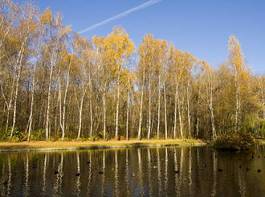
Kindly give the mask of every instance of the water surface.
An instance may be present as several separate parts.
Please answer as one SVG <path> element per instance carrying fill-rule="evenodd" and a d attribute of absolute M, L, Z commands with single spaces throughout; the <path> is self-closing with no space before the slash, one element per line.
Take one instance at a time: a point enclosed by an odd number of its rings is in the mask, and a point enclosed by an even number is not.
<path fill-rule="evenodd" d="M 115 196 L 192 196 L 201 197 L 214 196 L 227 197 L 246 196 L 261 197 L 265 196 L 265 149 L 262 147 L 257 148 L 254 154 L 236 154 L 217 152 L 207 147 L 180 148 L 176 147 L 170 147 L 166 148 L 137 148 L 117 150 L 100 150 L 72 152 L 53 152 L 41 153 L 34 152 L 14 153 L 0 153 L 0 196 Z"/>

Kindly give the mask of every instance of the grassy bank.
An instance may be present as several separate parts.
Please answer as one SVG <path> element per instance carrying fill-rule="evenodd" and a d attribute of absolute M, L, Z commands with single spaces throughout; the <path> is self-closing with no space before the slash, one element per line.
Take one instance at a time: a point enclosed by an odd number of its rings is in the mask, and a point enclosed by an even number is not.
<path fill-rule="evenodd" d="M 159 140 L 155 139 L 151 140 L 140 140 L 132 139 L 128 141 L 126 140 L 119 140 L 121 141 L 116 140 L 102 141 L 104 140 L 98 141 L 42 141 L 20 142 L 0 142 L 0 152 L 11 151 L 38 151 L 61 150 L 78 150 L 90 149 L 113 148 L 118 148 L 141 147 L 152 147 L 175 146 L 202 146 L 207 144 L 200 140 L 190 139 L 177 139 Z"/>

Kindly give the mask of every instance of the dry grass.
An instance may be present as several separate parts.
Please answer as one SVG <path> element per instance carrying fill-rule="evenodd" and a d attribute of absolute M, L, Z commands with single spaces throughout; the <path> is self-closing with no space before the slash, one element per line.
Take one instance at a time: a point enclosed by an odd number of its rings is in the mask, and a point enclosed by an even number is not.
<path fill-rule="evenodd" d="M 119 140 L 121 141 L 116 140 L 102 141 L 104 140 L 96 141 L 42 141 L 20 142 L 0 142 L 0 151 L 9 151 L 32 150 L 51 150 L 60 149 L 65 150 L 70 149 L 68 150 L 75 149 L 89 149 L 112 148 L 125 148 L 130 147 L 153 146 L 168 146 L 172 145 L 185 146 L 201 146 L 206 144 L 202 140 L 189 139 L 177 139 L 159 140 L 155 139 L 149 140 L 140 140 L 132 139 L 128 141 L 126 140 Z"/>

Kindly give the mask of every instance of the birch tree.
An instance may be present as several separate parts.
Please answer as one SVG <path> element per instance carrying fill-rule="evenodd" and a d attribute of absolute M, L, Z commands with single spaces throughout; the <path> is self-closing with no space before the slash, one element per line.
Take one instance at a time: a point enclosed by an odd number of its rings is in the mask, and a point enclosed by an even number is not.
<path fill-rule="evenodd" d="M 80 139 L 82 127 L 83 112 L 84 100 L 89 88 L 89 105 L 90 111 L 89 109 L 90 117 L 90 128 L 89 135 L 90 139 L 92 136 L 93 122 L 92 101 L 92 82 L 91 78 L 92 66 L 91 68 L 93 57 L 93 53 L 91 44 L 84 38 L 80 36 L 77 35 L 74 40 L 74 50 L 79 60 L 78 65 L 76 66 L 78 69 L 78 77 L 81 89 L 81 94 L 79 104 L 79 115 L 78 132 L 77 139 Z"/>
<path fill-rule="evenodd" d="M 242 102 L 241 101 L 242 87 L 242 83 L 244 79 L 248 77 L 247 69 L 245 63 L 243 54 L 241 50 L 241 47 L 239 42 L 235 36 L 230 36 L 229 39 L 228 43 L 229 55 L 229 59 L 233 69 L 234 75 L 235 96 L 235 132 L 239 131 L 241 123 L 241 111 L 242 105 L 241 107 Z"/>
<path fill-rule="evenodd" d="M 140 125 L 142 117 L 141 113 L 142 108 L 143 100 L 142 102 L 143 89 L 146 84 L 148 91 L 147 96 L 148 94 L 148 125 L 147 138 L 150 139 L 151 135 L 152 113 L 152 109 L 151 102 L 153 93 L 152 92 L 152 88 L 156 82 L 155 78 L 158 77 L 158 82 L 157 86 L 158 94 L 158 110 L 157 114 L 158 120 L 157 133 L 157 137 L 159 137 L 160 123 L 160 114 L 161 102 L 160 104 L 161 96 L 161 77 L 163 66 L 165 59 L 165 54 L 167 47 L 167 43 L 163 40 L 158 40 L 154 38 L 151 34 L 147 34 L 144 38 L 139 48 L 139 53 L 140 57 L 139 64 L 139 69 L 143 73 L 142 80 L 142 88 L 141 97 L 139 125 Z M 139 127 L 138 134 L 138 138 L 140 138 L 141 134 L 140 130 L 140 126 Z"/>
<path fill-rule="evenodd" d="M 123 29 L 119 28 L 114 28 L 114 29 L 107 37 L 103 38 L 96 38 L 97 40 L 101 39 L 101 42 L 96 42 L 97 47 L 100 47 L 100 52 L 102 53 L 103 59 L 103 63 L 111 74 L 115 81 L 117 90 L 116 91 L 116 100 L 115 131 L 115 138 L 118 139 L 119 133 L 118 134 L 119 122 L 119 114 L 120 92 L 120 76 L 123 64 L 125 59 L 129 57 L 133 51 L 134 47 L 133 43 L 129 38 L 129 36 Z M 105 101 L 105 97 L 104 95 L 104 99 Z M 105 130 L 104 133 L 106 132 Z"/>
<path fill-rule="evenodd" d="M 211 136 L 212 140 L 215 140 L 217 136 L 216 132 L 215 123 L 214 109 L 213 104 L 213 100 L 214 82 L 214 72 L 210 65 L 207 62 L 203 61 L 202 60 L 202 64 L 201 62 L 204 72 L 204 74 L 206 77 L 205 81 L 206 85 L 206 94 L 208 106 L 209 111 L 210 115 L 211 125 L 211 131 L 212 129 Z"/>
<path fill-rule="evenodd" d="M 12 126 L 10 134 L 10 140 L 12 137 L 15 129 L 17 114 L 17 102 L 19 87 L 23 66 L 25 63 L 25 57 L 27 52 L 27 48 L 30 41 L 30 37 L 31 35 L 35 30 L 35 26 L 36 26 L 33 18 L 35 13 L 34 12 L 33 7 L 29 6 L 31 5 L 26 5 L 25 9 L 21 9 L 22 14 L 21 12 L 23 23 L 22 21 L 20 25 L 16 31 L 20 32 L 19 36 L 21 40 L 20 48 L 16 59 L 15 67 L 16 73 L 15 78 L 16 76 L 15 85 L 13 105 L 13 119 Z"/>
<path fill-rule="evenodd" d="M 47 51 L 49 51 L 49 57 L 50 55 L 49 64 L 50 69 L 49 74 L 49 80 L 48 89 L 47 102 L 46 115 L 45 128 L 45 132 L 46 140 L 48 140 L 50 135 L 50 118 L 51 96 L 51 92 L 53 77 L 54 70 L 56 65 L 58 62 L 58 56 L 62 41 L 65 37 L 69 33 L 70 29 L 69 27 L 64 27 L 63 28 L 61 19 L 62 20 L 60 15 L 58 15 L 54 18 L 53 19 L 52 13 L 49 9 L 45 10 L 41 18 L 42 23 L 46 26 L 46 33 L 50 42 L 50 44 L 46 50 Z M 63 110 L 65 110 L 65 105 L 67 93 L 67 91 L 65 91 L 64 98 L 64 104 Z M 64 139 L 64 129 L 62 129 L 62 139 Z M 64 124 L 62 124 L 62 128 L 64 128 Z"/>
<path fill-rule="evenodd" d="M 178 137 L 177 136 L 177 118 L 178 116 L 179 126 L 179 133 L 181 138 L 184 138 L 183 129 L 182 107 L 181 105 L 180 98 L 180 86 L 182 82 L 184 76 L 183 59 L 184 53 L 178 50 L 171 46 L 170 50 L 169 73 L 170 73 L 169 78 L 170 79 L 172 84 L 173 84 L 173 89 L 175 90 L 174 95 L 174 113 L 173 132 L 174 138 Z"/>

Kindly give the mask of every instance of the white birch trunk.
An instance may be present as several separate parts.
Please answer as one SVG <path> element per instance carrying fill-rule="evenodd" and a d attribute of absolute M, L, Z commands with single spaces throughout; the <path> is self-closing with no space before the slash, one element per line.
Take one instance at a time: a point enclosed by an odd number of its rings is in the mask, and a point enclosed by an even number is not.
<path fill-rule="evenodd" d="M 68 68 L 67 73 L 66 84 L 64 96 L 63 103 L 63 107 L 62 122 L 62 134 L 61 139 L 64 140 L 65 134 L 65 120 L 66 118 L 65 119 L 66 114 L 65 116 L 66 112 L 66 104 L 68 91 L 70 78 L 70 73 L 71 63 L 72 59 L 71 58 Z"/>
<path fill-rule="evenodd" d="M 118 72 L 117 87 L 117 96 L 116 107 L 116 111 L 115 126 L 115 136 L 116 140 L 119 139 L 118 126 L 119 128 L 119 105 L 120 89 L 120 75 Z"/>
<path fill-rule="evenodd" d="M 210 85 L 209 89 L 210 87 L 210 91 L 209 106 L 210 114 L 211 118 L 212 134 L 212 140 L 215 140 L 216 139 L 216 135 L 215 122 L 214 116 L 213 105 L 213 89 L 211 81 L 209 85 Z"/>
<path fill-rule="evenodd" d="M 183 139 L 183 127 L 182 116 L 181 109 L 182 111 L 181 106 L 181 104 L 179 96 L 179 90 L 177 87 L 177 96 L 178 110 L 179 121 L 180 133 L 181 139 Z"/>
<path fill-rule="evenodd" d="M 165 126 L 164 124 L 165 128 L 165 139 L 169 138 L 168 137 L 167 121 L 167 105 L 166 90 L 166 82 L 164 82 L 164 118 Z"/>
<path fill-rule="evenodd" d="M 16 121 L 16 117 L 17 101 L 19 86 L 19 84 L 21 76 L 22 68 L 22 62 L 24 50 L 24 46 L 27 39 L 26 37 L 26 40 L 22 43 L 21 47 L 17 61 L 16 67 L 18 66 L 16 78 L 15 91 L 13 109 L 13 121 L 10 135 L 10 139 L 12 138 L 15 127 Z"/>
<path fill-rule="evenodd" d="M 238 74 L 236 70 L 235 76 L 235 80 L 236 94 L 236 106 L 235 121 L 235 131 L 237 132 L 239 129 L 239 118 L 240 114 L 239 116 L 240 112 L 240 90 L 238 79 Z"/>
<path fill-rule="evenodd" d="M 160 130 L 160 111 L 161 105 L 160 103 L 161 97 L 160 83 L 161 79 L 160 74 L 159 72 L 158 81 L 158 104 L 157 119 L 157 137 L 159 140 Z"/>
<path fill-rule="evenodd" d="M 178 85 L 176 85 L 175 90 L 174 105 L 174 121 L 173 125 L 174 123 L 173 128 L 173 136 L 175 140 L 176 138 L 176 134 L 177 120 L 177 99 L 178 89 Z"/>
<path fill-rule="evenodd" d="M 12 82 L 11 91 L 9 100 L 8 102 L 6 98 L 5 100 L 7 101 L 5 101 L 7 110 L 6 122 L 5 131 L 9 130 L 8 129 L 9 123 L 9 116 L 12 105 L 13 97 L 14 89 L 15 79 L 13 79 Z M 5 98 L 4 91 L 1 85 L 1 88 L 2 96 Z"/>
<path fill-rule="evenodd" d="M 200 119 L 198 113 L 198 108 L 197 110 L 196 125 L 196 136 L 198 139 L 199 135 L 199 129 Z M 199 106 L 199 101 L 201 92 L 201 88 L 199 84 L 198 93 L 198 97 L 197 106 Z"/>
<path fill-rule="evenodd" d="M 32 127 L 33 115 L 34 98 L 35 88 L 35 76 L 36 66 L 34 66 L 33 74 L 32 83 L 32 90 L 31 99 L 30 112 L 29 119 L 28 134 L 27 141 L 30 141 Z"/>
<path fill-rule="evenodd" d="M 62 96 L 61 81 L 59 76 L 59 88 L 58 92 L 59 90 L 58 95 L 59 110 L 59 121 L 60 129 L 62 130 L 63 129 L 62 120 Z"/>
<path fill-rule="evenodd" d="M 126 117 L 126 140 L 129 140 L 129 103 L 130 99 L 129 101 L 130 97 L 130 91 L 128 90 L 127 98 L 127 102 Z"/>
<path fill-rule="evenodd" d="M 102 99 L 103 101 L 103 137 L 105 141 L 106 137 L 106 91 L 105 93 L 106 89 L 106 83 L 104 84 L 104 88 L 103 92 L 104 90 Z"/>
<path fill-rule="evenodd" d="M 190 139 L 191 135 L 191 124 L 190 109 L 190 97 L 189 93 L 190 87 L 190 83 L 189 81 L 186 89 L 187 108 L 187 112 L 188 126 L 188 136 Z"/>
<path fill-rule="evenodd" d="M 49 130 L 50 126 L 49 122 L 50 108 L 51 91 L 52 80 L 53 72 L 54 67 L 56 62 L 55 57 L 56 50 L 54 49 L 52 54 L 51 61 L 51 65 L 49 77 L 49 84 L 48 89 L 47 104 L 46 117 L 45 128 L 45 132 L 46 140 L 49 140 Z"/>
<path fill-rule="evenodd" d="M 151 89 L 150 78 L 150 74 L 149 74 L 148 89 L 148 134 L 147 138 L 150 139 L 151 131 Z"/>
<path fill-rule="evenodd" d="M 141 92 L 140 105 L 139 116 L 139 120 L 138 135 L 138 140 L 141 140 L 142 122 L 142 114 L 143 102 L 144 86 L 145 77 L 145 73 L 143 73 L 143 83 L 141 88 Z"/>
<path fill-rule="evenodd" d="M 93 115 L 92 100 L 92 83 L 91 76 L 91 72 L 89 72 L 89 103 L 90 119 L 90 133 L 89 131 L 90 135 L 90 138 L 92 138 L 93 132 Z"/>
<path fill-rule="evenodd" d="M 84 98 L 86 93 L 86 89 L 87 88 L 83 87 L 83 90 L 80 103 L 79 112 L 79 121 L 78 134 L 77 139 L 80 139 L 82 127 L 82 118 L 83 106 Z"/>

